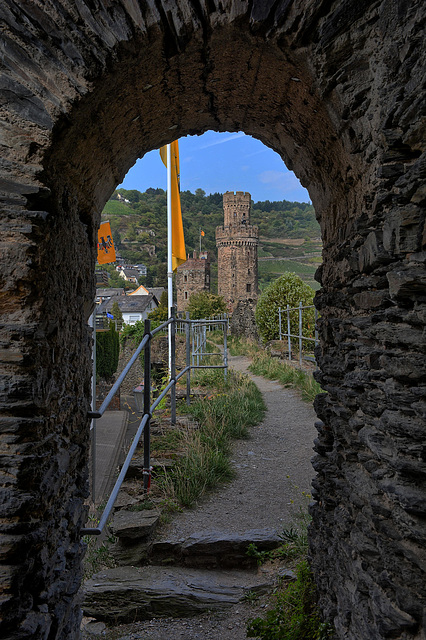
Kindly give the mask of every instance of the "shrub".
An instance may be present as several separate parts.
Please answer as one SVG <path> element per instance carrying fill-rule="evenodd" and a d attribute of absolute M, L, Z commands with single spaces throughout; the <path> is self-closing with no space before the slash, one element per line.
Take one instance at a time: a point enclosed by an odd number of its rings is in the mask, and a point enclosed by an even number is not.
<path fill-rule="evenodd" d="M 119 334 L 115 329 L 114 324 L 110 322 L 110 330 L 102 332 L 97 332 L 96 337 L 96 371 L 98 376 L 106 379 L 111 378 L 116 371 L 118 366 L 119 354 Z"/>
<path fill-rule="evenodd" d="M 277 279 L 261 294 L 256 307 L 255 317 L 259 332 L 263 341 L 279 339 L 279 308 L 285 308 L 288 304 L 291 308 L 298 307 L 301 301 L 304 306 L 313 304 L 314 291 L 295 274 L 290 272 L 284 274 Z M 305 309 L 302 315 L 302 325 L 303 335 L 307 337 L 313 337 L 315 321 L 314 309 Z M 299 314 L 296 309 L 290 313 L 290 330 L 293 335 L 299 334 Z M 287 327 L 285 324 L 282 330 L 287 331 Z M 286 315 L 282 319 L 286 324 Z"/>
<path fill-rule="evenodd" d="M 203 319 L 218 315 L 226 312 L 226 304 L 223 297 L 206 291 L 192 294 L 189 299 L 187 310 L 189 313 L 191 319 Z"/>

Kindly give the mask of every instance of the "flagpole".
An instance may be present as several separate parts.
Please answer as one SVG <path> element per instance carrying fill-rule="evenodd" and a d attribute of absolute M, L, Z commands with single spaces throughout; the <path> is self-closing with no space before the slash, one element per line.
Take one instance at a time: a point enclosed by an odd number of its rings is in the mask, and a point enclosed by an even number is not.
<path fill-rule="evenodd" d="M 173 287 L 172 250 L 172 200 L 171 177 L 171 145 L 167 143 L 167 228 L 168 232 L 167 253 L 167 267 L 168 289 L 168 318 L 170 318 L 171 313 L 171 309 L 173 306 Z M 171 325 L 169 325 L 169 375 L 171 375 Z"/>

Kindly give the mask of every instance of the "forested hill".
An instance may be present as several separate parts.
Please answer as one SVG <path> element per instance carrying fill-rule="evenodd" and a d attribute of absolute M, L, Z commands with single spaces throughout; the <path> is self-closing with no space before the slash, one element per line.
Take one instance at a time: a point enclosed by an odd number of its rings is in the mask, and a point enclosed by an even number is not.
<path fill-rule="evenodd" d="M 106 205 L 101 218 L 110 221 L 116 248 L 130 262 L 142 262 L 149 265 L 164 262 L 166 258 L 167 232 L 167 212 L 166 191 L 151 188 L 143 192 L 121 189 L 116 190 Z M 282 238 L 302 238 L 307 239 L 321 236 L 319 226 L 316 220 L 313 206 L 305 203 L 282 201 L 268 201 L 252 203 L 251 216 L 251 223 L 259 226 L 259 236 L 271 239 Z M 212 260 L 216 260 L 215 230 L 216 226 L 223 224 L 223 196 L 220 192 L 208 195 L 201 189 L 197 189 L 195 194 L 189 191 L 181 192 L 182 213 L 187 253 L 199 248 L 200 229 L 204 231 L 202 242 L 202 249 L 212 251 Z M 155 245 L 155 256 L 148 256 Z"/>

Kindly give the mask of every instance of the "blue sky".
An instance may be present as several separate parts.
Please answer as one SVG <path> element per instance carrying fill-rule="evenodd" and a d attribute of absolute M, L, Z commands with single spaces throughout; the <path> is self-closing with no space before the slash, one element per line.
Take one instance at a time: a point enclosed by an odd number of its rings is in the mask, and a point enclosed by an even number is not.
<path fill-rule="evenodd" d="M 209 131 L 201 136 L 188 136 L 179 140 L 181 180 L 181 190 L 188 190 L 194 193 L 197 188 L 201 188 L 208 194 L 216 192 L 237 191 L 249 191 L 254 201 L 275 200 L 284 200 L 304 202 L 310 202 L 309 194 L 300 184 L 294 173 L 288 170 L 279 155 L 257 140 L 241 132 L 233 133 L 218 133 Z M 142 192 L 150 187 L 166 189 L 166 170 L 161 161 L 158 151 L 152 151 L 139 160 L 129 171 L 120 187 L 130 190 L 137 189 Z"/>

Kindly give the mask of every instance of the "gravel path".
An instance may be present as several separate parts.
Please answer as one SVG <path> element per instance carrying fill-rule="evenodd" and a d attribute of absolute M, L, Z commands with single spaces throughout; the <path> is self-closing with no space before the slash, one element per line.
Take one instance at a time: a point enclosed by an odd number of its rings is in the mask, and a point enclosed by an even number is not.
<path fill-rule="evenodd" d="M 314 427 L 315 414 L 311 405 L 300 400 L 296 391 L 283 388 L 280 384 L 249 374 L 263 394 L 267 409 L 264 421 L 259 425 L 251 429 L 250 439 L 236 442 L 232 457 L 236 473 L 235 479 L 207 497 L 196 508 L 177 515 L 162 535 L 163 539 L 179 539 L 188 537 L 196 532 L 218 530 L 228 533 L 241 533 L 251 529 L 271 529 L 279 533 L 285 526 L 291 526 L 299 514 L 300 507 L 306 509 L 308 500 L 302 493 L 309 493 L 311 481 L 314 475 L 310 460 L 313 454 L 312 443 L 316 433 Z M 190 619 L 159 619 L 121 626 L 104 632 L 103 636 L 109 640 L 193 640 L 197 639 L 246 640 L 246 620 L 260 614 L 267 606 L 267 597 L 262 597 L 255 604 L 241 603 L 224 612 L 206 615 Z M 231 357 L 228 362 L 232 368 L 246 373 L 249 361 L 246 357 Z"/>

